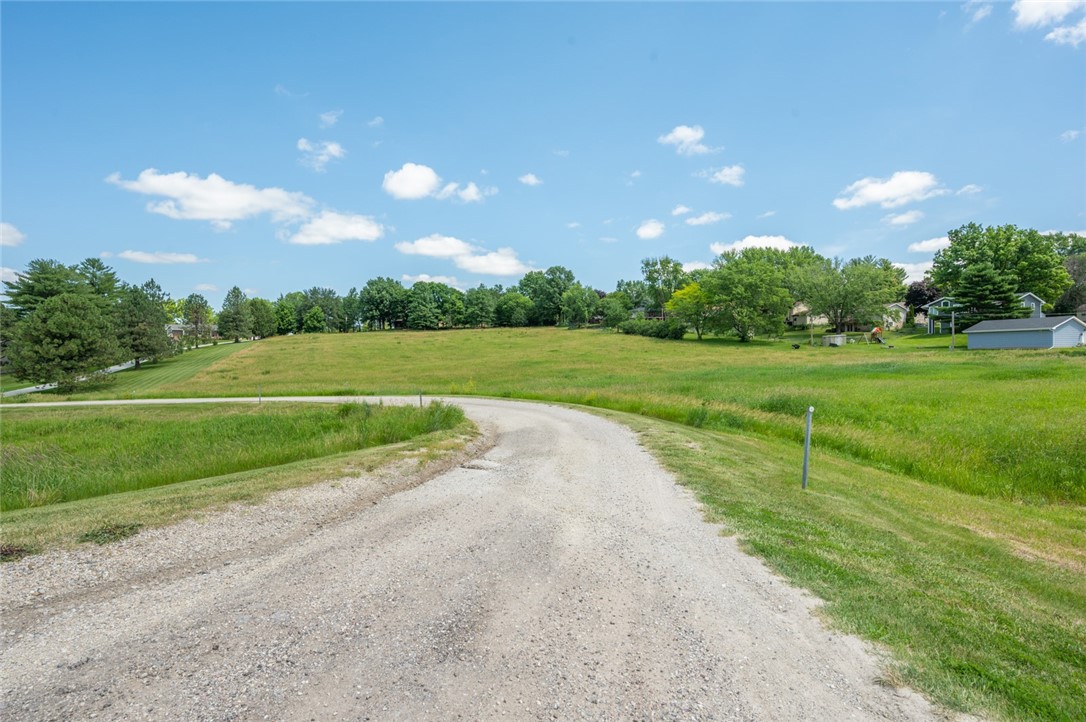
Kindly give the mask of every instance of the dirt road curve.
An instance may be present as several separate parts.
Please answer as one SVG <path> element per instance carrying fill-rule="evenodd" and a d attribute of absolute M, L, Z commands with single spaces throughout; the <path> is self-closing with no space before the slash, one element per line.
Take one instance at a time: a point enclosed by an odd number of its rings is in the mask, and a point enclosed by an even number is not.
<path fill-rule="evenodd" d="M 933 718 L 933 712 L 918 695 L 878 686 L 879 665 L 858 640 L 829 631 L 812 615 L 813 600 L 790 588 L 702 521 L 695 502 L 639 445 L 632 431 L 566 408 L 513 402 L 456 399 L 488 435 L 488 450 L 423 483 L 389 495 L 411 473 L 326 484 L 281 495 L 270 503 L 139 535 L 116 545 L 28 559 L 2 566 L 1 718 L 6 720 L 163 719 L 181 720 L 691 719 L 813 720 Z"/>

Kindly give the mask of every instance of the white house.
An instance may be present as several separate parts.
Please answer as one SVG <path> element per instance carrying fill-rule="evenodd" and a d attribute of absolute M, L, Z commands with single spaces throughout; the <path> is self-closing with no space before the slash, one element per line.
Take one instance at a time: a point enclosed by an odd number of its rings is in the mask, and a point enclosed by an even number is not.
<path fill-rule="evenodd" d="M 932 334 L 950 331 L 951 313 L 939 311 L 954 305 L 954 298 L 947 296 L 938 298 L 928 304 L 921 306 L 927 316 L 927 333 Z M 1026 292 L 1017 295 L 1023 306 L 1030 309 L 1030 318 L 1043 318 L 1044 314 L 1042 310 L 1045 302 L 1033 293 Z"/>
<path fill-rule="evenodd" d="M 1038 349 L 1067 348 L 1086 343 L 1086 322 L 1074 316 L 1057 316 L 1053 317 L 1036 317 L 1017 319 L 987 320 L 974 325 L 964 331 L 968 338 L 968 348 L 973 349 L 999 349 L 1022 348 Z"/>

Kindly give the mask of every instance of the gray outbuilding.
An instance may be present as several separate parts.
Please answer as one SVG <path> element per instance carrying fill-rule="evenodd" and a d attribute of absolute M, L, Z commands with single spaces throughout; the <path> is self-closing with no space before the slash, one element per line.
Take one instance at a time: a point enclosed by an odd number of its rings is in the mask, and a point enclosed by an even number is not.
<path fill-rule="evenodd" d="M 1034 349 L 1067 348 L 1086 343 L 1086 323 L 1074 316 L 1049 317 L 996 320 L 987 320 L 974 325 L 964 331 L 968 338 L 968 348 L 973 349 L 1004 349 L 1023 348 Z"/>

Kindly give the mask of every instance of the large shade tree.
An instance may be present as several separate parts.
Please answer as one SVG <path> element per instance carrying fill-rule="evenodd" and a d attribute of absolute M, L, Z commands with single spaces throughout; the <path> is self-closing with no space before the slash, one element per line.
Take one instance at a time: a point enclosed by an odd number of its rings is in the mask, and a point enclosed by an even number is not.
<path fill-rule="evenodd" d="M 868 257 L 847 260 L 835 259 L 810 267 L 804 273 L 799 283 L 800 299 L 807 303 L 813 315 L 824 315 L 835 329 L 840 330 L 851 324 L 863 325 L 880 323 L 886 312 L 886 305 L 899 299 L 903 293 L 902 272 L 883 259 Z"/>

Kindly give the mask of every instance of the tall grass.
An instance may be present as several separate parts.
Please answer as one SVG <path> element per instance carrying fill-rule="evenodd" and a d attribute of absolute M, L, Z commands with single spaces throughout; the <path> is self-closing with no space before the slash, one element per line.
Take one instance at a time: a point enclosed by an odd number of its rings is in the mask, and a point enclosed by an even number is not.
<path fill-rule="evenodd" d="M 666 341 L 587 330 L 529 329 L 489 329 L 480 331 L 375 333 L 274 338 L 246 346 L 183 379 L 132 390 L 131 395 L 147 397 L 255 395 L 258 385 L 265 395 L 373 393 L 477 394 L 570 402 L 625 411 L 709 429 L 751 432 L 797 442 L 802 435 L 801 417 L 808 406 L 815 406 L 814 444 L 928 482 L 982 496 L 1037 503 L 1086 503 L 1086 352 L 948 350 L 946 337 L 890 337 L 894 347 L 860 344 L 839 348 L 808 347 L 792 350 L 790 342 Z"/>
<path fill-rule="evenodd" d="M 461 409 L 436 402 L 425 408 L 372 406 L 367 404 L 319 405 L 230 405 L 226 406 L 81 408 L 59 410 L 6 408 L 3 415 L 0 481 L 0 510 L 7 511 L 154 487 L 286 463 L 406 440 L 418 435 L 455 426 L 464 419 Z"/>

